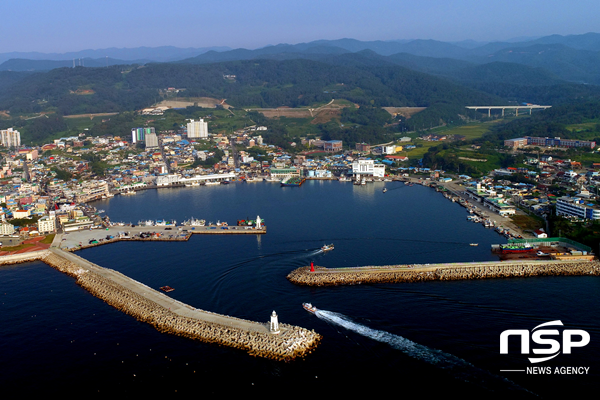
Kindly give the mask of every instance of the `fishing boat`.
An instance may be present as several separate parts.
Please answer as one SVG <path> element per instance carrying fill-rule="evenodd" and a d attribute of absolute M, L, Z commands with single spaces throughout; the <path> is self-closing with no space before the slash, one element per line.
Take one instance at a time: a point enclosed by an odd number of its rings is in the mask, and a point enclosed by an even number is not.
<path fill-rule="evenodd" d="M 305 181 L 306 179 L 302 177 L 290 177 L 290 178 L 283 180 L 280 184 L 280 186 L 285 187 L 298 187 L 302 185 Z"/>
<path fill-rule="evenodd" d="M 470 247 L 471 246 L 475 247 L 478 246 L 478 243 L 470 243 Z"/>
<path fill-rule="evenodd" d="M 324 252 L 330 251 L 334 249 L 334 245 L 332 244 L 328 245 L 325 245 L 321 247 L 321 250 Z"/>
<path fill-rule="evenodd" d="M 168 286 L 164 286 L 160 287 L 161 290 L 165 292 L 170 292 L 174 290 L 172 287 Z"/>
<path fill-rule="evenodd" d="M 176 225 L 176 221 L 174 220 L 169 221 L 167 220 L 155 220 L 157 221 L 153 224 L 156 226 L 174 226 Z"/>
<path fill-rule="evenodd" d="M 317 308 L 310 303 L 303 303 L 302 305 L 305 310 L 314 314 L 317 310 Z"/>
<path fill-rule="evenodd" d="M 529 253 L 536 252 L 536 250 L 531 244 L 527 243 L 511 243 L 504 245 L 500 245 L 500 249 L 499 247 L 501 253 Z"/>
<path fill-rule="evenodd" d="M 384 188 L 383 191 L 383 193 L 386 193 L 388 189 L 386 188 Z"/>
<path fill-rule="evenodd" d="M 191 219 L 184 222 L 183 225 L 188 226 L 205 226 L 206 221 L 202 219 L 196 219 L 192 217 Z"/>

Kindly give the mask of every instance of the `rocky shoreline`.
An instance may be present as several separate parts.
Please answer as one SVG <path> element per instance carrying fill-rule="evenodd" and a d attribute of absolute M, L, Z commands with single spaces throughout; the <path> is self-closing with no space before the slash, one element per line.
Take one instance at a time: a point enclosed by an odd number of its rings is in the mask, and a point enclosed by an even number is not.
<path fill-rule="evenodd" d="M 296 285 L 315 286 L 326 286 L 349 285 L 376 283 L 397 283 L 475 279 L 544 276 L 573 275 L 600 275 L 600 261 L 549 261 L 544 262 L 492 263 L 474 263 L 470 265 L 464 263 L 459 266 L 438 264 L 434 266 L 420 267 L 416 268 L 406 265 L 400 265 L 377 267 L 364 267 L 333 269 L 315 266 L 312 273 L 309 267 L 301 267 L 289 273 L 287 279 Z"/>

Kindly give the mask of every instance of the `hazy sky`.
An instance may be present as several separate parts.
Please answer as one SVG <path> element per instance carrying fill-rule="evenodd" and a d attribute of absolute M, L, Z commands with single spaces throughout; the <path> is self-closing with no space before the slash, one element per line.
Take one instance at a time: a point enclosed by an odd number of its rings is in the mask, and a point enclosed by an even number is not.
<path fill-rule="evenodd" d="M 467 39 L 482 41 L 504 40 L 525 36 L 566 35 L 600 31 L 600 0 L 505 0 L 496 2 L 476 0 L 298 0 L 210 0 L 4 0 L 0 5 L 1 21 L 0 52 L 19 51 L 62 52 L 113 47 L 127 47 L 172 45 L 179 47 L 199 47 L 220 46 L 256 48 L 270 44 L 287 43 L 293 44 L 320 39 L 352 38 L 362 40 L 432 39 L 444 41 L 457 41 Z"/>

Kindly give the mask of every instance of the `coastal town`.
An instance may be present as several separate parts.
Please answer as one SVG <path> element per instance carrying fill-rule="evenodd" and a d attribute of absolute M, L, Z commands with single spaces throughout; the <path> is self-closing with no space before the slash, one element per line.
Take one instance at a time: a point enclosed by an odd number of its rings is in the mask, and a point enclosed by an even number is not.
<path fill-rule="evenodd" d="M 2 131 L 3 157 L 0 174 L 1 240 L 3 249 L 27 251 L 19 247 L 34 241 L 39 244 L 46 235 L 122 226 L 125 222 L 112 220 L 93 206 L 93 201 L 137 194 L 140 190 L 159 190 L 181 187 L 266 182 L 289 186 L 299 186 L 307 180 L 337 180 L 360 186 L 378 182 L 402 181 L 407 185 L 426 185 L 442 192 L 448 199 L 462 203 L 468 211 L 467 219 L 493 229 L 508 238 L 545 238 L 550 233 L 542 221 L 555 209 L 557 214 L 574 221 L 595 220 L 600 218 L 600 208 L 591 202 L 597 197 L 593 192 L 600 178 L 600 165 L 587 165 L 546 155 L 526 160 L 528 167 L 496 169 L 479 178 L 411 165 L 402 152 L 413 147 L 410 136 L 399 138 L 396 142 L 373 146 L 358 142 L 345 151 L 341 140 L 302 139 L 313 151 L 291 152 L 265 142 L 262 136 L 268 128 L 264 126 L 251 126 L 228 135 L 222 133 L 210 134 L 207 120 L 191 121 L 175 130 L 156 133 L 153 127 L 131 128 L 131 137 L 89 136 L 85 131 L 76 136 L 59 138 L 38 147 L 21 146 L 20 133 L 12 128 Z M 125 221 L 130 226 L 168 226 L 177 224 L 170 221 Z M 558 185 L 569 188 L 575 195 L 558 197 L 549 190 Z M 507 140 L 506 148 L 523 148 L 532 138 Z M 562 145 L 595 147 L 595 142 L 576 142 Z M 446 137 L 427 134 L 419 139 L 443 141 Z M 124 236 L 122 228 L 107 237 Z M 171 232 L 166 238 L 177 236 L 177 232 Z M 553 139 L 553 145 L 560 145 L 560 141 Z"/>

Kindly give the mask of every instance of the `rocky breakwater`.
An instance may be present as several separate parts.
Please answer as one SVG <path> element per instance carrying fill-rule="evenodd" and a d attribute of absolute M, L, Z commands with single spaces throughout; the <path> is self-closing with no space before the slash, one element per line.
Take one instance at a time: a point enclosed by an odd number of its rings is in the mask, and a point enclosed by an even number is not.
<path fill-rule="evenodd" d="M 46 252 L 39 260 L 76 279 L 78 285 L 117 309 L 141 321 L 151 324 L 159 331 L 205 342 L 241 349 L 252 355 L 277 360 L 288 361 L 309 354 L 320 342 L 321 336 L 315 332 L 299 327 L 279 323 L 280 334 L 269 333 L 268 325 L 234 318 L 198 310 L 199 314 L 210 316 L 205 319 L 182 315 L 148 298 L 153 296 L 164 295 L 149 288 L 120 274 L 114 277 L 128 279 L 141 287 L 151 295 L 146 296 L 128 288 L 110 278 L 101 273 L 63 257 L 58 252 Z M 195 310 L 188 305 L 186 309 Z M 103 269 L 94 265 L 94 269 Z"/>
<path fill-rule="evenodd" d="M 288 274 L 287 279 L 295 284 L 310 286 L 325 286 L 348 285 L 375 283 L 398 283 L 440 280 L 453 280 L 545 276 L 572 275 L 600 275 L 600 261 L 531 261 L 497 262 L 435 264 L 422 266 L 408 265 L 398 265 L 375 267 L 340 268 L 332 269 L 314 266 L 314 271 L 309 267 L 301 267 Z"/>

